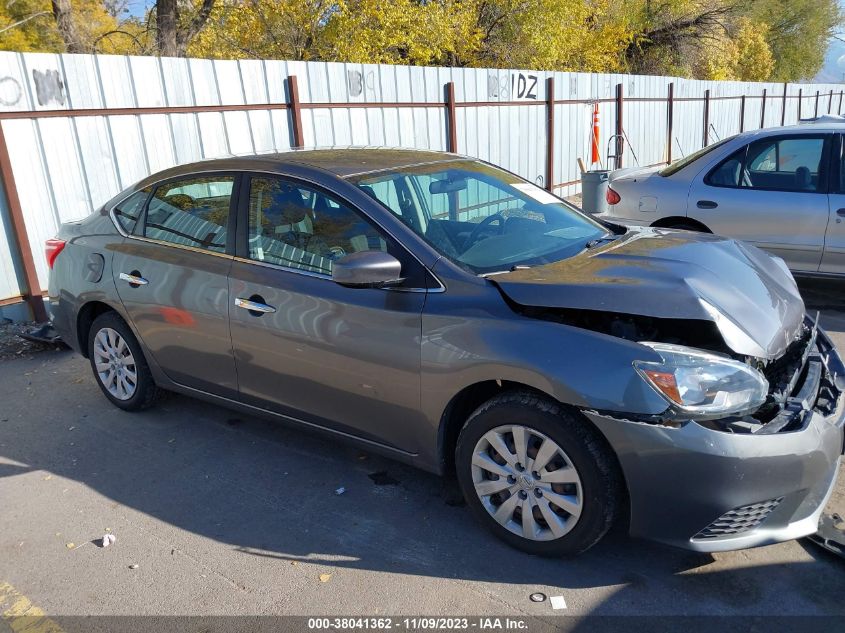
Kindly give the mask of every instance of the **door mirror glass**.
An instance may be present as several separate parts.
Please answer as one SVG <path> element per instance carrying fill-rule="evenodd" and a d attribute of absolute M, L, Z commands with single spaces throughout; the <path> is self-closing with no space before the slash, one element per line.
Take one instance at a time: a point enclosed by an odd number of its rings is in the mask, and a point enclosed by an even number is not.
<path fill-rule="evenodd" d="M 376 251 L 363 251 L 349 254 L 333 262 L 332 273 L 332 280 L 342 286 L 357 288 L 381 288 L 400 284 L 404 281 L 401 277 L 401 263 L 394 257 L 386 252 Z"/>

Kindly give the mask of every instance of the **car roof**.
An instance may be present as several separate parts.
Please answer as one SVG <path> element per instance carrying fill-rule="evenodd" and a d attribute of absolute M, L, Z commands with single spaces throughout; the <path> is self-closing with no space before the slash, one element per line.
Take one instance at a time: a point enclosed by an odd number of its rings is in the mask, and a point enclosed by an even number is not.
<path fill-rule="evenodd" d="M 766 136 L 774 134 L 810 134 L 822 132 L 845 132 L 845 117 L 841 117 L 833 115 L 825 115 L 812 119 L 802 120 L 800 123 L 786 126 L 770 127 L 746 131 L 737 136 L 745 137 L 752 136 Z"/>
<path fill-rule="evenodd" d="M 299 149 L 275 153 L 262 153 L 211 159 L 178 166 L 153 174 L 136 185 L 139 188 L 167 179 L 204 171 L 226 171 L 273 170 L 290 164 L 302 165 L 329 172 L 340 178 L 345 178 L 354 175 L 392 169 L 399 169 L 415 165 L 466 159 L 467 157 L 452 153 L 427 150 L 400 148 L 368 147 L 331 147 L 315 149 Z"/>

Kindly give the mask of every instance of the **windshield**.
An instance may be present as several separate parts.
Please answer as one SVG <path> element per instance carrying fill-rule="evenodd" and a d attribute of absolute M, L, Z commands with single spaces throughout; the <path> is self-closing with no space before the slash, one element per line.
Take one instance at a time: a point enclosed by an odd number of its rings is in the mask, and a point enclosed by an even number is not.
<path fill-rule="evenodd" d="M 733 139 L 736 135 L 723 139 L 696 151 L 672 163 L 658 172 L 660 176 L 668 177 L 674 174 L 683 168 Z"/>
<path fill-rule="evenodd" d="M 351 181 L 392 212 L 443 255 L 464 268 L 478 274 L 511 270 L 516 267 L 549 263 L 570 257 L 582 251 L 588 243 L 609 234 L 607 229 L 541 188 L 507 172 L 477 161 L 458 160 L 410 167 L 394 171 L 351 177 Z"/>

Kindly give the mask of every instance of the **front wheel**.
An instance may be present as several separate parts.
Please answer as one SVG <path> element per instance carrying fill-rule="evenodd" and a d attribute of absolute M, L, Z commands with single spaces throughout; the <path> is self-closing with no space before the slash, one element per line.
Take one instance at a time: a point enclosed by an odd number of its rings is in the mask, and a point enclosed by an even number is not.
<path fill-rule="evenodd" d="M 155 383 L 138 342 L 131 330 L 122 318 L 114 312 L 106 312 L 95 319 L 89 332 L 88 347 L 88 355 L 96 381 L 107 398 L 116 406 L 127 411 L 141 410 L 150 406 L 159 398 L 161 391 Z"/>
<path fill-rule="evenodd" d="M 615 521 L 622 503 L 624 491 L 620 470 L 615 457 L 603 438 L 585 419 L 553 402 L 529 393 L 514 392 L 495 397 L 480 407 L 469 419 L 460 434 L 456 451 L 456 471 L 463 494 L 476 516 L 501 539 L 513 546 L 529 553 L 546 556 L 572 555 L 585 551 L 600 540 Z"/>

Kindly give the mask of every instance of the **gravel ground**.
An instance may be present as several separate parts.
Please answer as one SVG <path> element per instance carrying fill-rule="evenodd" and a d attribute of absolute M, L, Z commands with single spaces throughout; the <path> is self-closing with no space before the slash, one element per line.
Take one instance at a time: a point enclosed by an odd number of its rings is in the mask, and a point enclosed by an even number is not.
<path fill-rule="evenodd" d="M 25 323 L 14 323 L 6 319 L 0 319 L 0 361 L 18 358 L 32 359 L 36 354 L 43 352 L 53 352 L 65 349 L 63 345 L 57 345 L 37 343 L 21 338 L 20 334 L 35 326 L 35 322 Z"/>

